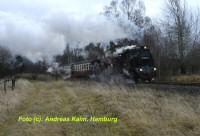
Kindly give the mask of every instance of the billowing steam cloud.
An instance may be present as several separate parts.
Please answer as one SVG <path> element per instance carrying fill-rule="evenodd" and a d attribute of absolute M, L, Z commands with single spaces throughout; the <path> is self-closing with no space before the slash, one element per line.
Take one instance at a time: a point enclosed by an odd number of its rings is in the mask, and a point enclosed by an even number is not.
<path fill-rule="evenodd" d="M 112 40 L 117 38 L 121 38 L 126 36 L 125 32 L 116 24 L 112 22 L 107 20 L 103 15 L 91 16 L 87 16 L 81 17 L 74 14 L 70 14 L 70 15 L 61 11 L 59 12 L 51 13 L 51 14 L 45 17 L 44 16 L 44 20 L 52 32 L 62 35 L 64 35 L 65 39 L 65 41 L 73 44 L 79 43 L 82 45 L 84 45 L 90 42 L 100 42 Z"/>
<path fill-rule="evenodd" d="M 0 11 L 0 45 L 8 48 L 15 54 L 19 54 L 23 55 L 27 57 L 33 61 L 46 57 L 50 58 L 54 55 L 61 53 L 65 47 L 66 43 L 70 43 L 72 45 L 81 44 L 78 46 L 83 46 L 90 42 L 95 42 L 108 41 L 114 39 L 121 38 L 126 36 L 125 32 L 116 25 L 108 21 L 102 16 L 78 16 L 75 14 L 71 14 L 67 12 L 63 11 L 49 12 L 41 17 L 40 18 L 36 18 L 29 16 L 24 16 L 26 15 L 10 12 Z"/>
<path fill-rule="evenodd" d="M 59 35 L 51 31 L 47 28 L 46 24 L 39 21 L 32 20 L 29 18 L 22 17 L 7 13 L 4 13 L 0 12 L 0 42 L 1 46 L 4 46 L 8 48 L 15 54 L 20 54 L 25 56 L 34 61 L 35 61 L 40 58 L 45 56 L 49 57 L 56 54 L 61 52 L 65 46 L 64 35 Z"/>

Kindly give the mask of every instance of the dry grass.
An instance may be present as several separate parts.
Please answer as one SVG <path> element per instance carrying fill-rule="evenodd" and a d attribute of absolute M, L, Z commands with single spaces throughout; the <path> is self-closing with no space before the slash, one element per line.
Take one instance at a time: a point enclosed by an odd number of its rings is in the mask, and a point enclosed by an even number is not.
<path fill-rule="evenodd" d="M 17 89 L 13 92 L 9 92 L 9 94 L 0 94 L 0 136 L 78 136 L 146 136 L 200 136 L 200 95 L 193 95 L 185 93 L 184 94 L 167 91 L 168 92 L 144 88 L 131 88 L 114 85 L 112 86 L 104 84 L 78 81 L 74 82 L 68 81 L 46 82 L 29 82 L 25 80 L 20 80 L 17 84 Z M 119 122 L 117 124 L 103 123 L 57 123 L 48 124 L 44 123 L 40 124 L 30 124 L 17 122 L 18 115 L 36 115 L 38 114 L 45 116 L 48 115 L 63 115 L 100 116 L 114 116 L 119 118 Z"/>

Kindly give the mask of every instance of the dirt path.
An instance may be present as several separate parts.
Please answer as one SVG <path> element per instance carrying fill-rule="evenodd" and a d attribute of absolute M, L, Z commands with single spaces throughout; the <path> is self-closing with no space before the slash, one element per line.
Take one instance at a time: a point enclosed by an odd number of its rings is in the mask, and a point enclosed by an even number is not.
<path fill-rule="evenodd" d="M 88 89 L 77 86 L 73 84 L 64 85 L 65 83 L 54 82 L 50 84 L 40 83 L 34 83 L 33 90 L 29 93 L 29 97 L 26 98 L 21 105 L 12 110 L 12 112 L 8 115 L 7 119 L 3 122 L 0 128 L 0 136 L 27 136 L 25 135 L 32 136 L 38 135 L 47 136 L 54 136 L 77 135 L 83 135 L 94 134 L 98 131 L 106 131 L 111 133 L 111 129 L 112 125 L 105 124 L 83 123 L 41 123 L 42 124 L 24 123 L 17 121 L 20 116 L 31 116 L 40 115 L 44 117 L 49 115 L 54 116 L 91 116 L 96 114 L 104 115 L 105 109 L 104 104 L 101 99 L 103 98 L 98 94 L 92 93 Z M 98 127 L 104 128 L 103 130 Z M 80 129 L 82 131 L 76 131 Z"/>
<path fill-rule="evenodd" d="M 17 122 L 18 124 L 17 120 L 19 116 L 27 112 L 27 111 L 32 105 L 34 101 L 35 100 L 37 99 L 39 95 L 40 89 L 38 89 L 38 87 L 34 85 L 34 86 L 31 87 L 35 88 L 33 92 L 31 89 L 31 92 L 27 94 L 32 97 L 27 97 L 23 100 L 22 101 L 22 102 L 13 109 L 9 109 L 8 107 L 8 110 L 6 114 L 7 114 L 7 116 L 4 122 L 1 122 L 0 133 L 1 136 L 11 135 L 10 134 L 11 131 L 13 126 L 18 125 Z M 5 97 L 7 97 L 6 94 Z"/>

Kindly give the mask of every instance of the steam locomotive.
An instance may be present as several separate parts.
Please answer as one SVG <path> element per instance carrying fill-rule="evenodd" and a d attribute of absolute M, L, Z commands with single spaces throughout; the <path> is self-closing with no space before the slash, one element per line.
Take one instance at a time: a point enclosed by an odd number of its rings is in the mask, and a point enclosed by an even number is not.
<path fill-rule="evenodd" d="M 133 80 L 137 82 L 138 80 L 145 81 L 151 81 L 155 79 L 157 69 L 154 64 L 154 61 L 149 49 L 145 46 L 141 46 L 131 45 L 130 46 L 122 47 L 115 50 L 115 51 L 112 55 L 108 55 L 106 58 L 102 59 L 98 59 L 87 61 L 76 63 L 71 65 L 71 69 L 70 71 L 71 77 L 90 77 L 97 76 L 101 75 L 102 72 L 108 70 L 109 68 L 112 72 L 107 74 L 119 73 L 122 74 L 127 78 L 133 79 Z"/>
<path fill-rule="evenodd" d="M 151 81 L 155 79 L 157 69 L 154 64 L 154 61 L 149 49 L 145 46 L 141 46 L 131 45 L 133 46 L 129 46 L 122 49 L 117 50 L 117 56 L 116 54 L 114 65 L 115 63 L 117 68 L 118 66 L 123 74 L 124 73 L 127 76 L 135 80 L 136 81 L 140 80 L 139 79 L 143 81 Z"/>

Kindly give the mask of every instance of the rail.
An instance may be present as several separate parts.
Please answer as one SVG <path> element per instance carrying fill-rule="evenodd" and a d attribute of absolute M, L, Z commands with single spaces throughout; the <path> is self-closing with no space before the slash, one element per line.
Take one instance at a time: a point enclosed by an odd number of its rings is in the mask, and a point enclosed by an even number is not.
<path fill-rule="evenodd" d="M 153 81 L 155 82 L 147 83 L 148 84 L 161 85 L 167 85 L 180 86 L 191 86 L 200 87 L 200 83 L 182 83 L 172 82 L 158 81 Z"/>

